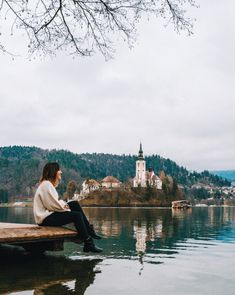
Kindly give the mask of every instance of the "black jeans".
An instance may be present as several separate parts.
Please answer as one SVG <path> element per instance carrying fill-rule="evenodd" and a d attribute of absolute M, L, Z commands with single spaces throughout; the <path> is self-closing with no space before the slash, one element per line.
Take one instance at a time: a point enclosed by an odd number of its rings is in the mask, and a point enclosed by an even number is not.
<path fill-rule="evenodd" d="M 67 203 L 71 211 L 76 211 L 81 212 L 82 216 L 83 216 L 84 222 L 88 229 L 90 230 L 90 225 L 89 221 L 88 221 L 86 216 L 83 210 L 78 201 L 71 201 Z"/>
<path fill-rule="evenodd" d="M 44 226 L 61 226 L 73 222 L 78 232 L 78 236 L 84 241 L 89 237 L 90 227 L 90 225 L 81 207 L 77 201 L 72 201 L 67 203 L 71 211 L 55 212 L 54 212 L 44 219 L 42 223 L 39 225 Z"/>

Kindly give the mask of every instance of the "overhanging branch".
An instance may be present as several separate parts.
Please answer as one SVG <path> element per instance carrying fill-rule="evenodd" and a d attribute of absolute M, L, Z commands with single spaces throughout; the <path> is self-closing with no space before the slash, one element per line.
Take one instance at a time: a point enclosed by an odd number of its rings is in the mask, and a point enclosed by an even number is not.
<path fill-rule="evenodd" d="M 93 0 L 38 0 L 37 2 L 25 0 L 2 0 L 0 4 L 0 16 L 8 9 L 15 18 L 12 22 L 12 29 L 22 29 L 26 31 L 29 42 L 29 51 L 33 54 L 41 51 L 46 54 L 54 52 L 60 49 L 69 50 L 72 54 L 76 54 L 84 56 L 90 55 L 98 51 L 107 57 L 112 52 L 113 40 L 113 33 L 120 33 L 125 41 L 130 42 L 135 39 L 136 27 L 137 21 L 145 14 L 154 14 L 160 17 L 168 17 L 168 21 L 174 24 L 177 31 L 186 30 L 190 35 L 192 32 L 192 21 L 186 17 L 186 5 L 195 6 L 194 0 Z"/>

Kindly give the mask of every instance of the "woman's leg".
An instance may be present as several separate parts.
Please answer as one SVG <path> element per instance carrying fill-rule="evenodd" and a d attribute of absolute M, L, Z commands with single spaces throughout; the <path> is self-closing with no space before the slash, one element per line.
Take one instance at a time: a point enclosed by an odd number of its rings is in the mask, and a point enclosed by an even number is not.
<path fill-rule="evenodd" d="M 96 239 L 100 239 L 102 238 L 98 235 L 96 233 L 94 229 L 93 225 L 90 224 L 83 210 L 78 201 L 71 201 L 67 203 L 69 207 L 72 212 L 81 212 L 85 224 L 87 229 L 87 231 L 92 238 Z"/>
<path fill-rule="evenodd" d="M 96 247 L 92 239 L 88 233 L 84 220 L 82 213 L 77 211 L 65 211 L 63 212 L 53 212 L 52 214 L 45 218 L 45 219 L 41 225 L 44 226 L 60 226 L 73 222 L 78 232 L 79 236 L 84 242 L 84 246 L 83 251 L 86 252 L 91 252 L 98 253 L 103 252 L 101 248 Z"/>
<path fill-rule="evenodd" d="M 82 213 L 77 211 L 65 211 L 63 212 L 53 212 L 52 214 L 45 218 L 45 219 L 41 225 L 46 226 L 61 226 L 73 222 L 78 232 L 79 236 L 84 241 L 89 238 L 89 234 L 86 227 Z"/>
<path fill-rule="evenodd" d="M 81 212 L 83 216 L 84 222 L 89 229 L 90 227 L 90 225 L 88 220 L 83 210 L 78 201 L 71 201 L 67 203 L 71 211 L 76 211 Z"/>

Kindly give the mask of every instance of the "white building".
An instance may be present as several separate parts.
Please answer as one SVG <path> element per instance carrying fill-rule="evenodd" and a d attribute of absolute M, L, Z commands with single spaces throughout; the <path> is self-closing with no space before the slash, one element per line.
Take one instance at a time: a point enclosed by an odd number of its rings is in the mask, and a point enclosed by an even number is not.
<path fill-rule="evenodd" d="M 136 175 L 133 180 L 133 186 L 136 187 L 140 186 L 141 187 L 145 187 L 148 185 L 147 184 L 158 189 L 162 189 L 162 182 L 160 178 L 156 175 L 155 174 L 152 168 L 150 168 L 147 172 L 146 169 L 146 163 L 143 154 L 142 144 L 140 142 L 140 147 L 137 161 L 136 162 Z"/>
<path fill-rule="evenodd" d="M 140 142 L 140 146 L 138 158 L 136 162 L 136 175 L 134 179 L 133 180 L 133 186 L 136 187 L 140 186 L 142 187 L 146 187 L 146 164 L 145 160 L 143 156 L 142 144 Z"/>
<path fill-rule="evenodd" d="M 98 190 L 100 187 L 100 183 L 93 179 L 88 179 L 86 180 L 82 183 L 81 197 L 82 196 L 84 196 L 88 194 L 93 191 Z"/>
<path fill-rule="evenodd" d="M 162 182 L 160 178 L 156 175 L 155 174 L 152 168 L 151 168 L 147 171 L 146 172 L 146 185 L 148 182 L 148 185 L 152 187 L 156 187 L 158 189 L 162 189 Z"/>
<path fill-rule="evenodd" d="M 121 186 L 121 182 L 116 178 L 112 176 L 106 176 L 101 182 L 101 186 L 105 188 L 117 188 Z"/>

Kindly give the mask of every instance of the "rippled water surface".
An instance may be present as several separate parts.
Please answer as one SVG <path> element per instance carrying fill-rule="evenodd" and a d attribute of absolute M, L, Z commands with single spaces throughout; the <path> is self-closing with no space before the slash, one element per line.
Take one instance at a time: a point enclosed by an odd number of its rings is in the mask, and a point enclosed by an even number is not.
<path fill-rule="evenodd" d="M 82 245 L 66 242 L 64 252 L 48 252 L 42 257 L 33 257 L 18 249 L 0 248 L 0 294 L 93 294 L 97 295 L 116 294 L 160 294 L 164 295 L 173 294 L 182 295 L 186 294 L 229 295 L 235 294 L 235 207 L 210 207 L 206 208 L 195 208 L 185 211 L 174 211 L 170 209 L 112 208 L 85 208 L 86 213 L 98 232 L 104 238 L 96 244 L 104 249 L 102 255 L 88 255 L 82 252 Z M 10 222 L 33 223 L 31 208 L 0 208 L 0 221 Z"/>

